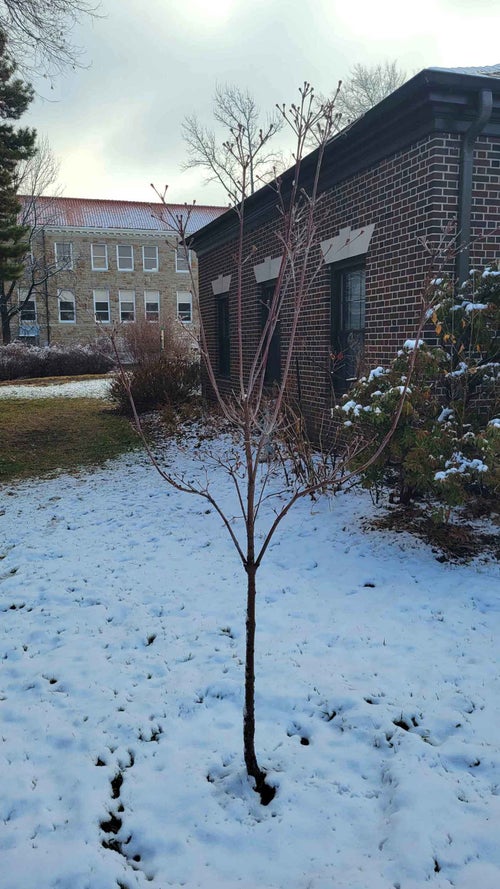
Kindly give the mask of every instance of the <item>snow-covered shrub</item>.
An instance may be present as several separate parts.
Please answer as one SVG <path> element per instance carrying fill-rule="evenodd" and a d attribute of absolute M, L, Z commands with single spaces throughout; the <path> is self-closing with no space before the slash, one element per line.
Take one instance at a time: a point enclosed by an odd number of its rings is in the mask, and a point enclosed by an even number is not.
<path fill-rule="evenodd" d="M 89 344 L 65 346 L 59 345 L 41 347 L 27 346 L 17 341 L 8 345 L 0 347 L 0 380 L 57 376 L 68 376 L 106 373 L 113 367 L 113 360 L 97 348 Z"/>
<path fill-rule="evenodd" d="M 500 272 L 495 266 L 480 272 L 472 272 L 469 280 L 457 296 L 448 280 L 437 281 L 437 301 L 428 318 L 433 323 L 438 345 L 434 347 L 419 343 L 414 369 L 397 429 L 387 448 L 378 459 L 363 475 L 362 484 L 376 490 L 388 483 L 392 484 L 400 501 L 407 502 L 413 498 L 430 495 L 450 505 L 459 504 L 478 494 L 494 498 L 500 490 L 500 471 L 498 467 L 500 428 L 498 409 L 500 302 Z M 367 446 L 358 459 L 363 462 L 367 453 L 374 452 L 381 439 L 391 427 L 395 411 L 408 376 L 413 342 L 408 341 L 389 368 L 377 368 L 350 390 L 338 409 L 347 439 L 365 440 Z"/>
<path fill-rule="evenodd" d="M 437 468 L 436 457 L 451 457 L 453 446 L 450 441 L 443 449 L 443 427 L 448 428 L 449 420 L 441 417 L 442 410 L 437 393 L 444 374 L 443 357 L 439 350 L 421 346 L 416 357 L 414 372 L 397 429 L 387 448 L 362 476 L 363 486 L 377 490 L 388 483 L 392 485 L 399 500 L 405 502 L 427 491 Z M 356 384 L 344 398 L 338 409 L 348 442 L 361 439 L 367 444 L 354 461 L 354 467 L 365 462 L 367 453 L 373 453 L 390 428 L 408 375 L 410 350 L 406 348 L 396 358 L 389 369 L 378 368 Z"/>

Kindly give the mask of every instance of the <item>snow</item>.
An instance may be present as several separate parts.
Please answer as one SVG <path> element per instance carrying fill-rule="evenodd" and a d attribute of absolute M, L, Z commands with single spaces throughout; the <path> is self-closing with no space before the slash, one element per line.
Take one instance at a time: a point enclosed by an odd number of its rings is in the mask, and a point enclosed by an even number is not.
<path fill-rule="evenodd" d="M 412 351 L 413 350 L 421 347 L 425 345 L 424 340 L 420 339 L 418 341 L 414 339 L 407 339 L 403 345 L 403 349 Z"/>
<path fill-rule="evenodd" d="M 0 512 L 0 767 L 2 777 L 0 847 L 2 889 L 168 889 L 420 889 L 427 884 L 435 889 L 496 889 L 500 883 L 500 708 L 498 661 L 500 598 L 497 566 L 487 562 L 459 565 L 439 563 L 431 549 L 407 535 L 367 530 L 360 522 L 377 511 L 363 491 L 299 503 L 292 509 L 270 546 L 258 575 L 257 640 L 257 753 L 278 793 L 268 807 L 262 807 L 245 776 L 241 750 L 245 575 L 219 518 L 205 501 L 167 487 L 139 452 L 94 471 L 3 487 Z M 210 470 L 213 490 L 232 515 L 237 513 L 229 480 L 220 467 Z M 164 455 L 165 462 L 192 476 L 200 465 L 176 443 Z M 273 518 L 272 501 L 263 502 L 258 536 Z M 122 823 L 117 834 L 102 831 L 112 812 Z M 101 844 L 111 839 L 122 841 L 122 853 Z"/>
<path fill-rule="evenodd" d="M 382 366 L 378 366 L 371 370 L 368 377 L 368 382 L 370 382 L 374 379 L 387 374 L 388 370 Z"/>
<path fill-rule="evenodd" d="M 450 408 L 443 408 L 436 421 L 441 424 L 454 417 L 454 410 Z"/>
<path fill-rule="evenodd" d="M 81 397 L 98 398 L 106 398 L 111 381 L 109 377 L 105 379 L 97 379 L 67 382 L 35 386 L 36 385 L 19 383 L 0 386 L 0 398 L 43 398 L 62 397 L 77 398 Z"/>
<path fill-rule="evenodd" d="M 480 303 L 472 302 L 468 302 L 463 305 L 464 311 L 468 314 L 475 311 L 485 311 L 489 309 L 491 305 Z"/>
<path fill-rule="evenodd" d="M 355 402 L 354 400 L 350 399 L 341 406 L 341 410 L 347 413 L 351 413 L 357 418 L 364 409 L 364 406 Z"/>
<path fill-rule="evenodd" d="M 434 476 L 435 480 L 443 481 L 449 476 L 458 474 L 462 474 L 470 472 L 477 473 L 488 472 L 488 467 L 484 462 L 479 459 L 472 459 L 466 458 L 461 452 L 454 452 L 450 460 L 445 461 L 445 470 L 436 472 Z"/>
<path fill-rule="evenodd" d="M 460 362 L 455 370 L 448 373 L 447 376 L 451 378 L 454 377 L 459 377 L 468 372 L 469 368 L 466 362 Z"/>

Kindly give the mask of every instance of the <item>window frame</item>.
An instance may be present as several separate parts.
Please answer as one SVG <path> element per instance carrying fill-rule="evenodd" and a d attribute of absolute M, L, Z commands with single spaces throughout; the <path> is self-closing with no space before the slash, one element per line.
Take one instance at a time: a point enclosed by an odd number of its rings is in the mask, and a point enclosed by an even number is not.
<path fill-rule="evenodd" d="M 160 290 L 144 290 L 144 316 L 146 321 L 153 323 L 159 323 L 160 319 Z M 148 318 L 147 304 L 149 300 L 150 303 L 156 302 L 157 306 L 157 318 Z M 152 294 L 156 295 L 156 300 L 150 299 L 148 300 L 148 295 Z"/>
<path fill-rule="evenodd" d="M 178 321 L 185 325 L 192 324 L 193 322 L 193 296 L 191 291 L 176 291 L 176 316 Z M 179 308 L 179 304 L 183 302 L 189 303 L 190 307 L 190 315 L 189 319 L 185 319 L 180 316 Z"/>
<path fill-rule="evenodd" d="M 188 251 L 187 268 L 179 268 L 178 260 L 179 258 L 179 250 L 182 250 L 182 260 L 185 261 L 186 260 L 185 253 L 185 249 L 182 244 L 178 244 L 176 248 L 175 255 L 175 261 L 176 273 L 181 274 L 189 274 L 191 267 L 191 254 L 192 252 L 189 248 Z"/>
<path fill-rule="evenodd" d="M 336 263 L 332 263 L 331 284 L 331 328 L 330 333 L 331 355 L 331 365 L 330 372 L 334 391 L 339 396 L 346 393 L 360 376 L 353 376 L 351 370 L 353 363 L 363 359 L 366 325 L 366 255 L 361 255 Z M 345 323 L 345 315 L 344 294 L 346 275 L 363 272 L 363 308 L 361 313 L 363 325 L 358 327 L 346 328 Z M 350 334 L 358 334 L 359 351 L 346 356 L 346 339 Z M 339 366 L 339 360 L 344 363 Z M 339 354 L 342 358 L 338 359 Z"/>
<path fill-rule="evenodd" d="M 108 245 L 104 242 L 100 242 L 95 244 L 91 242 L 91 266 L 93 271 L 109 271 L 108 252 Z M 105 265 L 101 266 L 95 265 L 94 247 L 104 247 L 104 261 Z"/>
<path fill-rule="evenodd" d="M 159 254 L 158 245 L 154 244 L 148 245 L 142 245 L 142 253 L 143 271 L 150 273 L 157 273 L 159 270 Z M 149 249 L 155 250 L 156 261 L 154 268 L 147 268 L 146 263 L 145 250 Z"/>
<path fill-rule="evenodd" d="M 58 317 L 59 323 L 66 324 L 76 324 L 76 301 L 75 294 L 67 288 L 58 288 L 57 294 L 58 308 Z M 69 303 L 71 302 L 73 306 L 73 318 L 61 318 L 62 311 L 61 304 L 63 302 Z M 62 294 L 70 294 L 70 299 L 61 299 Z"/>
<path fill-rule="evenodd" d="M 282 381 L 281 317 L 278 317 L 269 345 L 265 370 L 264 371 L 264 385 L 269 386 L 280 385 Z M 261 319 L 260 335 L 263 331 L 269 314 L 272 301 L 274 297 L 277 281 L 276 279 L 263 282 L 259 285 L 259 292 Z"/>
<path fill-rule="evenodd" d="M 101 324 L 106 324 L 111 323 L 110 291 L 107 289 L 98 289 L 93 289 L 93 296 L 94 318 L 95 322 Z M 96 305 L 99 303 L 107 303 L 107 318 L 97 318 L 98 312 L 102 312 L 102 309 L 98 310 Z M 96 294 L 106 294 L 106 298 L 98 298 Z"/>
<path fill-rule="evenodd" d="M 70 241 L 55 241 L 54 244 L 55 261 L 57 266 L 64 270 L 73 270 L 73 243 Z M 59 258 L 59 247 L 64 248 L 69 247 L 69 262 Z"/>
<path fill-rule="evenodd" d="M 132 323 L 136 321 L 136 294 L 135 290 L 118 290 L 119 313 L 119 317 L 120 323 Z M 122 307 L 123 303 L 133 303 L 133 318 L 123 318 L 122 311 Z M 122 294 L 127 294 L 129 298 L 123 298 Z"/>
<path fill-rule="evenodd" d="M 222 377 L 229 378 L 231 370 L 231 349 L 229 292 L 225 292 L 216 298 L 217 306 L 217 350 L 218 374 Z"/>
<path fill-rule="evenodd" d="M 125 244 L 116 244 L 116 254 L 117 270 L 124 272 L 133 272 L 135 268 L 134 246 Z M 123 267 L 120 263 L 120 255 L 119 251 L 123 248 L 131 251 L 131 267 Z"/>

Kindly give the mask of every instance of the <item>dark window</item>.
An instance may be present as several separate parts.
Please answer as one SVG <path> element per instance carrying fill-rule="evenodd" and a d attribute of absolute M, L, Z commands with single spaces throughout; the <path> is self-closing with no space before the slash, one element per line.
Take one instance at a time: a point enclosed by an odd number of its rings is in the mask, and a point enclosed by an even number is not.
<path fill-rule="evenodd" d="M 229 298 L 227 293 L 218 298 L 217 305 L 218 343 L 218 370 L 221 376 L 230 376 L 230 341 L 229 318 Z"/>
<path fill-rule="evenodd" d="M 365 332 L 366 276 L 364 266 L 351 266 L 333 269 L 331 317 L 331 351 L 332 355 L 331 368 L 333 385 L 336 394 L 343 394 L 359 376 L 361 363 L 363 358 Z"/>
<path fill-rule="evenodd" d="M 264 379 L 265 384 L 279 383 L 281 380 L 281 324 L 278 318 L 269 346 Z M 261 330 L 263 330 L 269 315 L 270 308 L 274 294 L 275 288 L 275 282 L 263 285 L 261 295 Z"/>

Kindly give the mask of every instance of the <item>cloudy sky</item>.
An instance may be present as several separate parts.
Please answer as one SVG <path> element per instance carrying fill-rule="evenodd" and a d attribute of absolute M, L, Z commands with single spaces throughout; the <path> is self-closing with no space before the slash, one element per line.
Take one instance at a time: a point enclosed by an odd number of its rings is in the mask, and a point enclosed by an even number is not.
<path fill-rule="evenodd" d="M 141 200 L 151 200 L 151 181 L 161 187 L 168 182 L 170 201 L 227 204 L 226 196 L 214 185 L 205 185 L 201 171 L 180 171 L 186 153 L 180 126 L 185 115 L 195 113 L 209 125 L 211 100 L 215 84 L 229 82 L 251 91 L 265 113 L 277 102 L 292 101 L 304 79 L 310 81 L 321 93 L 331 92 L 356 62 L 371 64 L 395 59 L 409 74 L 430 66 L 451 67 L 494 64 L 500 61 L 498 0 L 340 0 L 174 0 L 102 0 L 102 18 L 85 21 L 73 37 L 84 47 L 87 66 L 59 77 L 52 90 L 45 81 L 36 84 L 39 95 L 24 119 L 47 137 L 60 163 L 60 180 L 65 196 Z"/>

